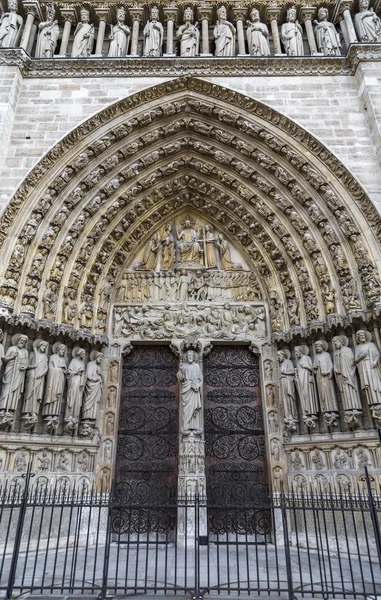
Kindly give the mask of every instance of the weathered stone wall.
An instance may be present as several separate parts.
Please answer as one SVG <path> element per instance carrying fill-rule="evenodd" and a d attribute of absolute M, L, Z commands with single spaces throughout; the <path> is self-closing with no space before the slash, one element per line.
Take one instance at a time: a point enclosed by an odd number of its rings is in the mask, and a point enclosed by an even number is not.
<path fill-rule="evenodd" d="M 206 79 L 215 83 L 244 93 L 253 98 L 266 103 L 293 119 L 320 139 L 359 179 L 377 207 L 381 210 L 381 177 L 379 165 L 381 151 L 379 106 L 381 99 L 378 76 L 379 62 L 361 63 L 355 76 L 334 76 L 234 77 L 210 77 Z M 1 85 L 0 100 L 1 130 L 0 155 L 2 159 L 0 204 L 4 206 L 27 173 L 43 154 L 58 140 L 83 120 L 115 101 L 143 89 L 169 79 L 163 77 L 35 78 L 22 78 L 16 67 L 4 66 L 0 68 Z"/>

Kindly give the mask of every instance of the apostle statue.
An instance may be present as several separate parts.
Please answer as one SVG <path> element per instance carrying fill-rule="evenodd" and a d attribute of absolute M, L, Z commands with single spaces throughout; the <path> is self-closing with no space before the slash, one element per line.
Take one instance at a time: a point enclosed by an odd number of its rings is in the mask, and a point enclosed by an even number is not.
<path fill-rule="evenodd" d="M 15 334 L 12 339 L 12 345 L 7 351 L 4 358 L 5 368 L 2 380 L 2 387 L 0 399 L 0 410 L 15 412 L 22 393 L 24 389 L 25 376 L 28 365 L 28 352 L 26 348 L 28 337 L 22 334 Z"/>
<path fill-rule="evenodd" d="M 3 48 L 15 47 L 17 44 L 21 28 L 23 24 L 23 18 L 17 14 L 18 3 L 17 0 L 8 0 L 8 12 L 4 12 L 1 16 L 0 21 L 0 47 Z"/>
<path fill-rule="evenodd" d="M 314 422 L 317 418 L 318 410 L 318 404 L 315 384 L 313 372 L 313 366 L 311 358 L 309 356 L 309 350 L 306 345 L 295 346 L 295 354 L 297 362 L 296 371 L 296 385 L 298 392 L 303 413 L 304 420 L 308 427 L 315 427 Z"/>
<path fill-rule="evenodd" d="M 44 340 L 36 339 L 33 344 L 33 352 L 30 354 L 28 368 L 26 374 L 26 378 L 24 398 L 22 410 L 24 422 L 26 417 L 31 425 L 36 424 L 38 416 L 43 398 L 44 390 L 45 377 L 48 371 L 48 361 L 47 352 L 48 344 Z"/>
<path fill-rule="evenodd" d="M 253 56 L 270 56 L 270 50 L 268 40 L 269 32 L 266 24 L 260 22 L 259 10 L 255 8 L 251 11 L 250 16 L 251 20 L 246 21 L 247 25 L 247 29 L 246 33 L 247 37 L 249 54 Z"/>
<path fill-rule="evenodd" d="M 56 48 L 60 30 L 57 20 L 54 20 L 55 14 L 55 8 L 49 4 L 47 6 L 47 21 L 42 21 L 38 26 L 39 31 L 36 48 L 35 55 L 38 58 L 52 58 Z"/>
<path fill-rule="evenodd" d="M 169 222 L 165 226 L 163 234 L 161 239 L 162 249 L 162 270 L 172 270 L 174 262 L 174 238 L 172 232 L 172 226 Z"/>
<path fill-rule="evenodd" d="M 73 348 L 73 357 L 68 368 L 68 381 L 67 402 L 65 414 L 65 422 L 71 424 L 74 430 L 78 422 L 82 404 L 82 400 L 86 379 L 84 358 L 85 360 L 85 350 L 82 348 Z"/>
<path fill-rule="evenodd" d="M 94 25 L 90 23 L 90 15 L 88 10 L 82 7 L 81 12 L 81 21 L 78 23 L 74 33 L 74 37 L 71 55 L 73 57 L 89 57 L 92 52 L 95 34 Z"/>
<path fill-rule="evenodd" d="M 188 350 L 185 355 L 185 359 L 178 373 L 178 379 L 180 383 L 181 408 L 182 414 L 182 431 L 185 432 L 191 431 L 202 432 L 202 405 L 201 396 L 202 376 L 200 367 L 197 362 L 197 354 L 192 350 Z"/>
<path fill-rule="evenodd" d="M 130 36 L 130 31 L 129 27 L 125 23 L 125 10 L 122 6 L 117 9 L 117 25 L 111 25 L 111 32 L 109 38 L 111 41 L 108 54 L 109 57 L 125 57 L 127 54 Z"/>
<path fill-rule="evenodd" d="M 67 369 L 66 356 L 66 346 L 63 344 L 58 342 L 53 345 L 53 353 L 49 359 L 49 364 L 46 389 L 42 414 L 47 417 L 60 415 L 62 403 L 63 394 L 65 386 Z"/>
<path fill-rule="evenodd" d="M 376 345 L 371 341 L 372 337 L 370 332 L 365 330 L 360 330 L 355 334 L 358 344 L 355 349 L 355 362 L 358 368 L 360 377 L 361 387 L 364 393 L 369 407 L 381 405 L 381 380 L 380 353 Z"/>
<path fill-rule="evenodd" d="M 232 23 L 227 20 L 227 12 L 225 7 L 221 6 L 217 11 L 217 22 L 214 28 L 215 48 L 215 56 L 235 56 L 235 38 L 236 30 Z"/>
<path fill-rule="evenodd" d="M 82 412 L 82 419 L 95 421 L 98 413 L 98 406 L 100 402 L 103 388 L 103 379 L 101 371 L 101 366 L 103 355 L 101 352 L 93 351 L 90 356 L 91 359 L 88 364 L 86 370 L 86 384 L 85 388 Z"/>
<path fill-rule="evenodd" d="M 193 23 L 194 18 L 193 15 L 193 11 L 191 7 L 187 7 L 184 12 L 184 24 L 180 26 L 177 32 L 177 37 L 180 42 L 180 56 L 191 57 L 199 55 L 199 46 L 200 34 L 197 22 Z"/>
<path fill-rule="evenodd" d="M 355 356 L 352 350 L 348 346 L 348 338 L 344 335 L 333 337 L 334 353 L 334 372 L 338 388 L 340 392 L 344 411 L 356 411 L 361 412 L 362 408 L 360 399 L 356 374 Z"/>
<path fill-rule="evenodd" d="M 302 38 L 303 33 L 302 28 L 296 18 L 297 15 L 296 10 L 294 7 L 287 9 L 287 22 L 281 25 L 281 37 L 287 56 L 300 56 L 304 55 L 303 39 Z"/>
<path fill-rule="evenodd" d="M 279 367 L 279 387 L 280 399 L 283 406 L 284 418 L 287 429 L 295 429 L 298 418 L 296 402 L 295 383 L 295 369 L 291 359 L 290 351 L 287 349 L 282 349 L 277 352 Z"/>
<path fill-rule="evenodd" d="M 144 33 L 144 56 L 162 56 L 162 51 L 164 32 L 163 25 L 159 21 L 159 10 L 155 5 L 151 10 L 151 20 L 148 20 L 144 28 L 143 35 Z"/>
<path fill-rule="evenodd" d="M 184 228 L 179 232 L 177 233 L 179 254 L 179 262 L 199 262 L 201 258 L 202 252 L 199 241 L 197 231 L 192 227 L 189 219 L 185 219 Z"/>
<path fill-rule="evenodd" d="M 318 51 L 326 56 L 330 56 L 341 55 L 341 46 L 340 37 L 336 29 L 334 24 L 328 21 L 328 17 L 329 13 L 327 7 L 320 7 L 318 13 L 318 21 L 315 21 L 315 35 Z"/>
<path fill-rule="evenodd" d="M 328 343 L 324 340 L 315 341 L 315 346 L 316 354 L 314 359 L 313 366 L 316 377 L 317 387 L 321 411 L 326 414 L 338 413 L 338 407 L 335 388 L 334 384 L 333 365 L 331 357 L 327 350 L 328 350 Z"/>
<path fill-rule="evenodd" d="M 359 0 L 359 7 L 360 11 L 354 16 L 354 23 L 357 35 L 360 42 L 381 42 L 381 21 L 372 8 L 369 8 L 369 0 Z"/>

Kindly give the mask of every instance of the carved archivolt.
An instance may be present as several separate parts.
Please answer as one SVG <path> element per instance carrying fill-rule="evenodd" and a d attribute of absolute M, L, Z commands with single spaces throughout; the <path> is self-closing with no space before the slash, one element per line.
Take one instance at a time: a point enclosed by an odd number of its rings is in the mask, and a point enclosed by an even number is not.
<path fill-rule="evenodd" d="M 355 314 L 368 319 L 376 309 L 380 296 L 380 217 L 361 186 L 337 159 L 315 138 L 293 122 L 267 106 L 233 91 L 200 80 L 184 78 L 164 83 L 117 102 L 83 123 L 64 138 L 40 161 L 17 191 L 1 218 L 0 279 L 3 315 L 17 314 L 22 322 L 56 324 L 98 335 L 107 334 L 107 317 L 114 284 L 158 228 L 187 208 L 208 221 L 236 246 L 255 276 L 269 307 L 272 330 L 277 337 L 341 323 Z"/>

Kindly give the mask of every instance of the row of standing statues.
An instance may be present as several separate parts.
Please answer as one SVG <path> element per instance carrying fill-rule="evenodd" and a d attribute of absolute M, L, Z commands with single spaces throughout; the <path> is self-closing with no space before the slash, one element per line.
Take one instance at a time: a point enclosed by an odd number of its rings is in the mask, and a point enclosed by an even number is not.
<path fill-rule="evenodd" d="M 4 365 L 0 395 L 0 425 L 4 428 L 10 428 L 14 423 L 21 399 L 21 410 L 22 430 L 33 430 L 37 424 L 41 412 L 48 433 L 53 433 L 57 430 L 63 404 L 64 393 L 66 389 L 66 402 L 64 420 L 66 433 L 77 434 L 79 423 L 93 424 L 96 420 L 103 387 L 103 380 L 101 369 L 103 354 L 96 351 L 91 352 L 89 363 L 85 364 L 85 349 L 74 347 L 71 360 L 68 365 L 66 345 L 58 342 L 53 346 L 53 354 L 48 358 L 48 343 L 40 339 L 33 341 L 33 351 L 29 353 L 27 349 L 28 337 L 22 334 L 15 334 L 12 339 L 12 344 L 4 354 L 3 344 L 0 344 L 0 365 Z"/>
<path fill-rule="evenodd" d="M 339 391 L 345 424 L 351 429 L 359 425 L 359 417 L 362 413 L 362 405 L 356 371 L 358 372 L 361 388 L 375 423 L 381 424 L 381 372 L 380 353 L 369 331 L 361 330 L 356 333 L 357 344 L 354 351 L 348 346 L 348 338 L 344 335 L 333 337 L 333 358 L 328 351 L 328 342 L 319 340 L 315 342 L 315 358 L 311 360 L 308 347 L 304 345 L 294 347 L 296 364 L 292 362 L 289 349 L 278 350 L 280 398 L 284 409 L 284 419 L 286 428 L 291 431 L 295 431 L 298 423 L 297 394 L 299 397 L 304 424 L 310 429 L 314 428 L 321 412 L 326 424 L 329 428 L 337 427 L 339 418 L 339 402 L 334 381 Z"/>
<path fill-rule="evenodd" d="M 329 19 L 329 11 L 325 6 L 318 9 L 318 20 L 314 21 L 314 33 L 318 53 L 329 56 L 341 54 L 341 41 L 335 26 Z M 38 37 L 34 56 L 41 58 L 52 58 L 55 54 L 61 31 L 59 24 L 55 17 L 55 8 L 51 5 L 47 5 L 47 18 L 38 25 Z M 354 25 L 359 43 L 381 42 L 381 20 L 369 5 L 369 0 L 359 0 L 359 11 L 354 17 Z M 253 56 L 267 56 L 271 54 L 269 40 L 269 30 L 266 24 L 261 22 L 259 10 L 253 7 L 250 14 L 250 20 L 246 21 L 246 33 L 248 53 Z M 228 20 L 226 7 L 222 6 L 217 10 L 217 19 L 213 32 L 215 45 L 214 56 L 234 56 L 236 52 L 236 26 Z M 177 30 L 180 57 L 192 57 L 200 54 L 200 28 L 194 17 L 193 8 L 187 7 L 184 11 L 183 22 Z M 281 25 L 280 36 L 286 55 L 291 56 L 305 55 L 302 25 L 298 22 L 296 9 L 292 7 L 287 10 L 286 22 Z M 3 13 L 0 20 L 0 48 L 14 47 L 19 44 L 24 20 L 17 13 L 17 0 L 8 0 L 8 11 Z M 92 55 L 96 32 L 94 24 L 90 22 L 90 14 L 87 9 L 81 8 L 81 21 L 76 25 L 71 52 L 72 57 L 88 57 Z M 117 23 L 110 26 L 108 57 L 124 57 L 128 54 L 132 32 L 126 22 L 126 13 L 124 8 L 117 8 Z M 164 28 L 159 19 L 159 8 L 151 7 L 150 18 L 146 23 L 143 31 L 144 43 L 143 56 L 163 56 L 164 36 Z"/>

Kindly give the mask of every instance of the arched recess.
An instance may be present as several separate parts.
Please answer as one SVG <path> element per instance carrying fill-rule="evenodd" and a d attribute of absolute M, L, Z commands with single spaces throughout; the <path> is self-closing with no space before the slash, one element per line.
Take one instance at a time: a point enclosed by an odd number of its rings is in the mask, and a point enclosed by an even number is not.
<path fill-rule="evenodd" d="M 109 299 L 105 281 L 116 285 L 135 254 L 167 220 L 187 210 L 201 214 L 235 244 L 255 274 L 261 294 L 269 304 L 273 337 L 280 339 L 342 325 L 356 316 L 368 321 L 378 309 L 380 299 L 381 219 L 362 187 L 330 151 L 297 124 L 267 106 L 232 90 L 193 78 L 181 78 L 149 88 L 113 104 L 75 128 L 49 151 L 25 179 L 1 217 L 0 275 L 2 315 L 7 319 L 49 329 L 59 327 L 70 336 L 87 335 L 106 342 Z M 80 313 L 84 305 L 94 317 L 84 323 Z"/>

